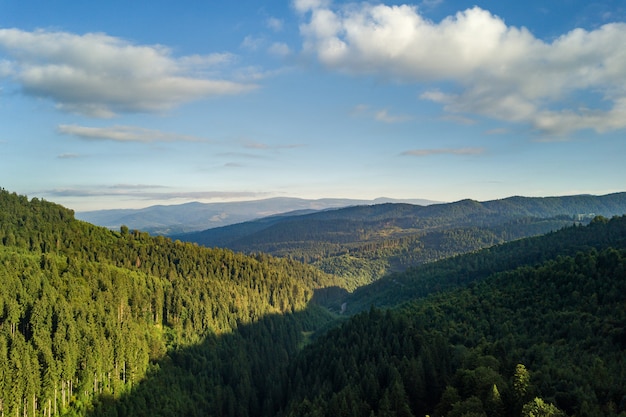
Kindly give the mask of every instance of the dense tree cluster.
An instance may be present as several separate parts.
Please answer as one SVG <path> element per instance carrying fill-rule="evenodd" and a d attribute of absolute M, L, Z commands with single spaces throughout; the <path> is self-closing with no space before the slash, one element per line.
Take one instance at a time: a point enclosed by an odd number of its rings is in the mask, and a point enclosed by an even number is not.
<path fill-rule="evenodd" d="M 74 220 L 72 212 L 54 204 L 0 190 L 0 416 L 239 416 L 430 416 L 441 417 L 470 416 L 626 416 L 626 361 L 626 217 L 596 218 L 587 226 L 577 225 L 531 239 L 524 239 L 422 266 L 385 278 L 346 297 L 344 281 L 292 260 L 260 254 L 248 256 L 223 249 L 209 249 L 123 228 L 115 232 Z M 331 315 L 324 306 L 343 302 L 342 312 L 362 311 L 353 317 Z M 356 268 L 366 267 L 348 252 L 345 259 Z M 456 241 L 464 234 L 452 232 Z M 390 307 L 385 311 L 371 305 Z"/>
<path fill-rule="evenodd" d="M 626 250 L 609 248 L 599 252 L 593 249 L 568 257 L 560 257 L 533 267 L 524 267 L 496 274 L 471 286 L 410 303 L 399 309 L 383 311 L 372 309 L 355 317 L 308 347 L 292 366 L 290 376 L 293 396 L 286 414 L 292 416 L 421 416 L 427 414 L 438 416 L 518 416 L 555 415 L 604 416 L 626 415 L 626 363 L 623 358 L 626 345 Z"/>
<path fill-rule="evenodd" d="M 391 307 L 407 301 L 468 284 L 474 281 L 485 278 L 491 274 L 515 268 L 522 265 L 536 265 L 559 256 L 574 256 L 578 252 L 594 248 L 598 250 L 609 247 L 626 247 L 626 217 L 615 217 L 610 220 L 598 215 L 587 227 L 576 225 L 540 236 L 518 240 L 504 244 L 496 245 L 478 252 L 461 255 L 411 268 L 401 273 L 397 273 L 384 277 L 369 285 L 361 287 L 345 298 L 349 311 L 354 312 L 366 310 L 372 305 L 379 307 Z"/>
<path fill-rule="evenodd" d="M 316 288 L 335 284 L 334 279 L 314 269 L 292 261 L 261 255 L 250 257 L 219 249 L 208 249 L 122 228 L 119 233 L 76 221 L 72 212 L 54 204 L 13 194 L 3 190 L 0 194 L 0 373 L 0 415 L 49 415 L 83 410 L 95 395 L 109 395 L 115 398 L 131 389 L 166 352 L 200 342 L 206 338 L 231 332 L 241 326 L 258 321 L 267 315 L 293 313 L 305 309 Z"/>

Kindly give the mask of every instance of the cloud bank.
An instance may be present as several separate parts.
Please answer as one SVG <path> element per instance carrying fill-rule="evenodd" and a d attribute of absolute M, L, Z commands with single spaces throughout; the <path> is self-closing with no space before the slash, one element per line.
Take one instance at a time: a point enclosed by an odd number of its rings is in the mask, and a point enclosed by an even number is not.
<path fill-rule="evenodd" d="M 174 191 L 169 187 L 157 185 L 134 184 L 117 184 L 119 185 L 84 188 L 86 187 L 59 189 L 53 189 L 39 192 L 48 196 L 59 197 L 125 197 L 149 200 L 173 200 L 177 199 L 198 200 L 214 200 L 252 198 L 265 197 L 267 193 L 244 191 Z"/>
<path fill-rule="evenodd" d="M 406 5 L 391 6 L 362 3 L 335 8 L 330 2 L 318 0 L 297 0 L 293 4 L 304 20 L 299 29 L 303 38 L 303 52 L 315 56 L 326 68 L 356 75 L 372 75 L 402 82 L 454 86 L 424 91 L 420 97 L 440 104 L 448 114 L 475 114 L 510 122 L 525 123 L 543 133 L 560 135 L 583 129 L 592 129 L 600 133 L 626 128 L 626 48 L 626 23 L 607 24 L 592 31 L 576 29 L 550 42 L 538 39 L 526 29 L 507 26 L 502 19 L 478 7 L 459 12 L 437 23 L 424 18 L 417 7 Z M 591 100 L 597 102 L 594 109 L 582 104 Z"/>
<path fill-rule="evenodd" d="M 0 50 L 5 56 L 0 58 L 0 77 L 8 77 L 18 84 L 23 94 L 53 100 L 59 109 L 94 117 L 105 118 L 128 112 L 157 112 L 167 110 L 187 102 L 214 96 L 243 93 L 253 89 L 255 85 L 235 82 L 209 76 L 217 65 L 228 63 L 233 59 L 230 54 L 197 55 L 175 58 L 167 47 L 156 45 L 136 45 L 124 40 L 99 33 L 90 33 L 83 35 L 41 30 L 30 32 L 14 29 L 0 29 Z"/>

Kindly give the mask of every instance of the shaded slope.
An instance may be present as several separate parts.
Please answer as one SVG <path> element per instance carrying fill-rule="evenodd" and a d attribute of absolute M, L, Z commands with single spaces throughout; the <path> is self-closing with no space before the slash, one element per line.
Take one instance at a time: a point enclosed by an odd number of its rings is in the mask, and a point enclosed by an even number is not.
<path fill-rule="evenodd" d="M 355 312 L 366 310 L 372 305 L 380 307 L 392 307 L 408 301 L 479 280 L 497 272 L 504 271 L 526 265 L 532 266 L 559 256 L 573 256 L 579 251 L 584 251 L 592 248 L 600 250 L 610 247 L 626 247 L 626 216 L 609 219 L 598 217 L 587 226 L 572 226 L 546 235 L 528 238 L 488 248 L 475 253 L 462 255 L 412 268 L 402 273 L 393 274 L 361 288 L 346 296 L 347 312 Z"/>
<path fill-rule="evenodd" d="M 626 242 L 623 238 L 625 218 L 590 225 L 589 234 L 597 235 L 593 240 L 609 247 L 599 251 L 582 244 L 573 256 L 565 256 L 573 247 L 564 251 L 554 250 L 551 260 L 539 261 L 537 265 L 512 269 L 489 275 L 466 288 L 459 288 L 406 304 L 403 308 L 383 312 L 375 309 L 359 314 L 310 345 L 292 366 L 289 375 L 293 394 L 285 414 L 289 416 L 344 415 L 460 416 L 465 415 L 497 416 L 546 415 L 622 416 L 626 411 L 626 392 L 622 384 L 626 377 L 626 365 L 623 354 L 626 343 Z M 609 243 L 615 233 L 622 237 Z"/>

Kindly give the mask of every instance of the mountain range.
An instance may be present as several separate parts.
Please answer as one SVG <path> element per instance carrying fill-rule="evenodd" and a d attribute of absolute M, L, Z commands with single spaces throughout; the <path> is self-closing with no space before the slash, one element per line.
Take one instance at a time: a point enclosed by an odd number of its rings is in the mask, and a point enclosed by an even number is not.
<path fill-rule="evenodd" d="M 326 272 L 341 276 L 350 281 L 352 288 L 374 281 L 388 273 L 402 271 L 409 267 L 525 237 L 543 234 L 577 223 L 587 223 L 597 215 L 609 217 L 626 213 L 626 193 L 615 193 L 602 196 L 585 195 L 535 198 L 519 196 L 483 202 L 469 200 L 424 206 L 411 204 L 391 203 L 355 206 L 309 213 L 292 213 L 272 216 L 232 225 L 179 235 L 171 235 L 173 239 L 197 243 L 209 247 L 223 247 L 251 254 L 261 252 L 311 263 Z"/>
<path fill-rule="evenodd" d="M 290 212 L 297 212 L 302 213 L 349 206 L 386 203 L 391 202 L 425 205 L 432 204 L 437 202 L 423 199 L 398 199 L 380 198 L 373 200 L 343 199 L 307 199 L 278 197 L 269 199 L 235 202 L 205 203 L 193 202 L 177 205 L 159 205 L 138 209 L 114 209 L 77 212 L 76 217 L 81 220 L 112 229 L 118 229 L 123 225 L 157 235 L 170 235 L 214 228 L 268 216 Z"/>

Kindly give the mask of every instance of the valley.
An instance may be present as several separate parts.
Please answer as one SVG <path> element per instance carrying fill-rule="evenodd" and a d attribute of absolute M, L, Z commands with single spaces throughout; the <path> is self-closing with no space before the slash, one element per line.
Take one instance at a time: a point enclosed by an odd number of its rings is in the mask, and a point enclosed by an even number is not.
<path fill-rule="evenodd" d="M 464 253 L 470 252 L 522 238 L 543 234 L 576 224 L 586 224 L 597 215 L 608 217 L 623 214 L 626 206 L 626 192 L 601 196 L 576 196 L 541 198 L 512 197 L 505 199 L 482 202 L 467 200 L 444 204 L 419 205 L 395 203 L 355 206 L 302 214 L 289 213 L 202 231 L 170 236 L 175 239 L 197 243 L 209 247 L 224 247 L 250 254 L 260 252 L 294 259 L 313 265 L 326 272 L 343 278 L 350 290 L 368 284 L 392 272 L 402 272 L 411 267 Z"/>
<path fill-rule="evenodd" d="M 380 204 L 269 218 L 196 234 L 221 245 L 157 236 L 123 226 L 117 231 L 76 220 L 73 212 L 60 205 L 1 190 L 0 195 L 0 405 L 1 415 L 160 416 L 423 416 L 532 416 L 626 416 L 626 365 L 623 354 L 626 344 L 626 211 L 624 194 L 528 199 L 519 197 L 483 203 L 468 201 L 439 205 Z"/>

